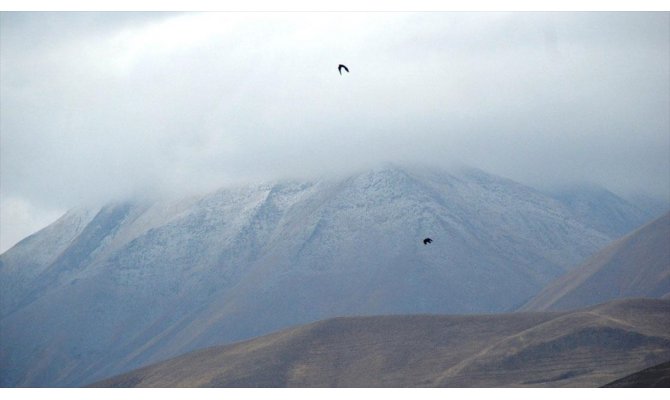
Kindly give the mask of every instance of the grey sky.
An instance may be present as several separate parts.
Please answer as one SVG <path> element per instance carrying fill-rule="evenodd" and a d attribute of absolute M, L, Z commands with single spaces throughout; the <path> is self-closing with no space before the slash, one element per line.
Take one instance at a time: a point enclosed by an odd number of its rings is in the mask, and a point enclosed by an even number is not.
<path fill-rule="evenodd" d="M 549 186 L 578 181 L 592 181 L 619 193 L 640 192 L 670 199 L 670 13 L 658 13 L 323 13 L 2 13 L 0 24 L 0 199 L 2 203 L 0 251 L 72 206 L 139 195 L 178 194 L 209 189 L 234 181 L 345 171 L 388 161 L 422 162 L 439 165 L 463 163 L 536 186 Z M 339 76 L 337 64 L 345 63 L 352 73 Z"/>

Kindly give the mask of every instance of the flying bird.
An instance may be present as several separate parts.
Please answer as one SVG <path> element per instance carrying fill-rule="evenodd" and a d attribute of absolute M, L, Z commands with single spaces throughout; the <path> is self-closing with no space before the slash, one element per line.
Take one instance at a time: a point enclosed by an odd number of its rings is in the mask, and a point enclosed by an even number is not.
<path fill-rule="evenodd" d="M 339 64 L 338 69 L 338 70 L 341 76 L 342 74 L 342 69 L 344 69 L 348 74 L 349 72 L 348 68 L 344 65 L 343 64 Z"/>
<path fill-rule="evenodd" d="M 423 244 L 426 245 L 430 243 L 432 243 L 432 239 L 430 238 L 426 238 L 423 240 Z"/>

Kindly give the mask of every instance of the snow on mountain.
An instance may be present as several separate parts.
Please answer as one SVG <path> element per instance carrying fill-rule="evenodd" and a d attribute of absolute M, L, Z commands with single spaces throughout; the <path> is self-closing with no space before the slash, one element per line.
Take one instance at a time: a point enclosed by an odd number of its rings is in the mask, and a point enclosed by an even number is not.
<path fill-rule="evenodd" d="M 535 294 L 546 284 L 614 238 L 559 201 L 526 186 L 476 170 L 454 172 L 390 166 L 360 173 L 346 178 L 305 182 L 287 182 L 222 189 L 204 196 L 148 204 L 132 203 L 113 204 L 94 210 L 74 212 L 0 256 L 0 281 L 2 285 L 0 373 L 3 386 L 78 386 L 201 347 L 249 338 L 289 326 L 342 315 L 418 313 L 481 313 L 511 310 Z M 435 241 L 426 247 L 420 242 L 428 235 Z"/>
<path fill-rule="evenodd" d="M 78 209 L 68 212 L 51 225 L 25 239 L 8 251 L 0 256 L 0 316 L 4 316 L 16 308 L 23 298 L 22 294 L 29 292 L 32 286 L 37 284 L 42 273 L 56 261 L 57 257 L 67 249 L 91 221 L 95 214 L 95 210 L 85 209 Z"/>
<path fill-rule="evenodd" d="M 614 237 L 620 237 L 639 227 L 658 216 L 651 208 L 647 212 L 645 205 L 652 200 L 645 201 L 639 200 L 641 208 L 605 189 L 594 185 L 581 184 L 570 186 L 554 192 L 552 196 L 560 201 L 565 205 L 581 220 L 586 222 L 591 226 Z"/>

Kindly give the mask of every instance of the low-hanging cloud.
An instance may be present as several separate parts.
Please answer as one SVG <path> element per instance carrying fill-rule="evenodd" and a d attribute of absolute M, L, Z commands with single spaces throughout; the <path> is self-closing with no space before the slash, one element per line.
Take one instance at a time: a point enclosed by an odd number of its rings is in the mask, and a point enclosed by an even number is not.
<path fill-rule="evenodd" d="M 618 192 L 642 192 L 670 199 L 669 45 L 670 17 L 665 13 L 321 13 L 3 13 L 1 19 L 1 162 L 2 198 L 20 199 L 38 208 L 63 209 L 85 202 L 97 202 L 140 195 L 175 194 L 212 189 L 227 182 L 346 171 L 386 161 L 424 162 L 439 165 L 464 163 L 531 184 L 549 186 L 578 180 L 598 183 Z M 337 64 L 346 64 L 351 72 L 338 75 Z"/>

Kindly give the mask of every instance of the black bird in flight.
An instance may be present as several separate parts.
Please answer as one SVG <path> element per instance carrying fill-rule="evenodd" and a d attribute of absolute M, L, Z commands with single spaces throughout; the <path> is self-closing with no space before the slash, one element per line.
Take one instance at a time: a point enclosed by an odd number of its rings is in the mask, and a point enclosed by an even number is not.
<path fill-rule="evenodd" d="M 432 239 L 430 238 L 426 238 L 423 240 L 423 244 L 426 245 L 430 243 L 432 243 Z"/>
<path fill-rule="evenodd" d="M 341 76 L 342 74 L 342 69 L 344 69 L 348 74 L 349 72 L 348 68 L 344 65 L 343 64 L 339 64 L 338 69 L 338 70 Z"/>

